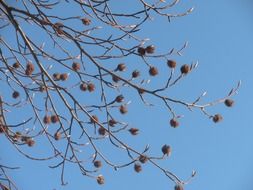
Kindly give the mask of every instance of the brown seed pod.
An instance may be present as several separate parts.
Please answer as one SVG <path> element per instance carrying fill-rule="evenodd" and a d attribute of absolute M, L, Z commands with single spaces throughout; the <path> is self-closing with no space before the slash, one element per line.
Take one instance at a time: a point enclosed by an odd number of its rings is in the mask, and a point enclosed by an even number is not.
<path fill-rule="evenodd" d="M 33 73 L 34 69 L 34 65 L 32 63 L 28 62 L 26 66 L 26 72 L 25 70 L 26 75 L 31 75 Z"/>
<path fill-rule="evenodd" d="M 137 135 L 139 133 L 139 129 L 135 128 L 130 128 L 128 131 L 133 135 Z"/>
<path fill-rule="evenodd" d="M 54 73 L 53 76 L 54 80 L 60 80 L 60 76 L 62 75 L 58 73 Z"/>
<path fill-rule="evenodd" d="M 184 189 L 183 186 L 178 184 L 178 186 L 177 184 L 174 188 L 174 190 L 183 190 Z"/>
<path fill-rule="evenodd" d="M 61 137 L 61 133 L 60 132 L 56 132 L 54 135 L 54 139 L 58 141 L 58 139 L 59 141 Z"/>
<path fill-rule="evenodd" d="M 59 117 L 56 115 L 52 115 L 51 117 L 51 121 L 52 123 L 56 123 L 59 122 Z"/>
<path fill-rule="evenodd" d="M 163 144 L 161 151 L 162 149 L 163 154 L 169 156 L 171 153 L 171 147 L 170 146 L 165 144 L 164 146 Z"/>
<path fill-rule="evenodd" d="M 60 78 L 63 82 L 64 81 L 68 79 L 68 74 L 67 73 L 64 73 L 60 74 Z"/>
<path fill-rule="evenodd" d="M 132 72 L 132 78 L 136 78 L 140 76 L 140 72 L 136 70 Z"/>
<path fill-rule="evenodd" d="M 99 121 L 97 116 L 96 115 L 92 115 L 90 119 L 90 122 L 94 124 L 95 123 Z"/>
<path fill-rule="evenodd" d="M 116 123 L 117 125 L 117 121 L 113 120 L 115 119 L 110 119 L 109 122 L 109 126 L 113 127 Z"/>
<path fill-rule="evenodd" d="M 86 91 L 88 87 L 86 83 L 81 83 L 79 87 L 81 91 Z"/>
<path fill-rule="evenodd" d="M 76 62 L 73 62 L 72 67 L 73 70 L 76 71 L 80 70 L 80 64 Z"/>
<path fill-rule="evenodd" d="M 29 138 L 26 140 L 26 144 L 30 147 L 34 146 L 35 142 L 32 138 Z"/>
<path fill-rule="evenodd" d="M 18 69 L 20 67 L 20 63 L 19 62 L 15 62 L 12 66 L 14 67 L 12 68 Z"/>
<path fill-rule="evenodd" d="M 34 71 L 34 65 L 30 62 L 28 62 L 26 66 L 26 69 L 33 71 Z"/>
<path fill-rule="evenodd" d="M 176 61 L 172 60 L 168 60 L 167 63 L 168 67 L 173 68 L 177 67 L 176 66 Z"/>
<path fill-rule="evenodd" d="M 51 117 L 47 115 L 45 115 L 43 119 L 44 124 L 50 124 L 51 122 Z"/>
<path fill-rule="evenodd" d="M 101 175 L 100 174 L 97 178 L 97 183 L 101 185 L 105 183 L 105 180 L 103 176 Z"/>
<path fill-rule="evenodd" d="M 128 111 L 126 106 L 122 105 L 121 105 L 119 109 L 121 114 L 126 114 Z"/>
<path fill-rule="evenodd" d="M 101 168 L 102 166 L 102 162 L 99 160 L 97 160 L 93 162 L 93 165 L 97 168 Z"/>
<path fill-rule="evenodd" d="M 170 123 L 171 127 L 175 128 L 179 126 L 179 122 L 174 118 L 170 120 Z"/>
<path fill-rule="evenodd" d="M 181 66 L 180 70 L 182 74 L 186 74 L 190 72 L 190 66 L 186 64 L 185 64 Z"/>
<path fill-rule="evenodd" d="M 117 70 L 121 71 L 125 71 L 126 69 L 126 65 L 124 63 L 120 63 L 119 65 L 118 63 Z"/>
<path fill-rule="evenodd" d="M 234 104 L 234 100 L 230 99 L 226 99 L 224 102 L 224 104 L 228 107 L 232 107 Z"/>
<path fill-rule="evenodd" d="M 145 89 L 142 88 L 138 88 L 139 95 L 140 94 L 141 94 L 145 93 Z"/>
<path fill-rule="evenodd" d="M 213 122 L 216 123 L 220 122 L 223 118 L 220 114 L 215 114 L 212 118 Z"/>
<path fill-rule="evenodd" d="M 135 163 L 134 166 L 134 170 L 138 173 L 142 171 L 142 167 L 139 163 Z"/>
<path fill-rule="evenodd" d="M 99 127 L 98 130 L 99 135 L 100 135 L 104 136 L 106 133 L 106 129 L 102 127 Z"/>
<path fill-rule="evenodd" d="M 112 75 L 112 80 L 116 83 L 120 81 L 119 77 L 116 75 Z"/>
<path fill-rule="evenodd" d="M 20 95 L 21 94 L 17 91 L 15 91 L 12 93 L 12 97 L 15 99 L 19 97 Z"/>
<path fill-rule="evenodd" d="M 139 47 L 137 51 L 138 51 L 138 53 L 142 56 L 144 56 L 146 52 L 146 49 L 142 47 Z"/>
<path fill-rule="evenodd" d="M 145 163 L 148 161 L 148 157 L 145 155 L 140 155 L 139 160 L 140 162 L 144 164 Z"/>
<path fill-rule="evenodd" d="M 86 18 L 82 18 L 81 20 L 84 25 L 90 25 L 91 21 L 90 19 Z"/>
<path fill-rule="evenodd" d="M 149 72 L 150 75 L 152 76 L 156 76 L 158 73 L 158 69 L 155 67 L 150 67 Z"/>
<path fill-rule="evenodd" d="M 122 95 L 118 95 L 115 99 L 116 102 L 119 103 L 123 102 L 124 100 L 124 96 Z"/>
<path fill-rule="evenodd" d="M 150 45 L 146 47 L 145 51 L 149 54 L 153 54 L 155 50 L 155 46 L 154 45 Z"/>
<path fill-rule="evenodd" d="M 89 92 L 93 92 L 95 89 L 95 85 L 92 83 L 88 83 L 87 88 Z"/>

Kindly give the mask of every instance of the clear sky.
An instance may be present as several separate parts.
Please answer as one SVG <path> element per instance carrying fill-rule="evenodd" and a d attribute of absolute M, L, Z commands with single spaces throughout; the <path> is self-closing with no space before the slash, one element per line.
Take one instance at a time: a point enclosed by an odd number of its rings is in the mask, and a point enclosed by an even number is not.
<path fill-rule="evenodd" d="M 133 100 L 129 107 L 128 121 L 132 125 L 139 128 L 141 132 L 138 138 L 127 136 L 128 140 L 141 150 L 148 143 L 151 148 L 151 152 L 159 154 L 160 148 L 163 144 L 170 144 L 172 148 L 172 154 L 170 158 L 160 163 L 184 179 L 188 179 L 193 169 L 197 171 L 197 175 L 184 189 L 189 190 L 236 190 L 240 189 L 253 190 L 253 153 L 252 149 L 253 141 L 252 101 L 253 93 L 252 87 L 253 81 L 252 73 L 253 47 L 253 2 L 249 0 L 190 0 L 177 6 L 174 11 L 184 10 L 192 6 L 196 9 L 191 14 L 182 18 L 173 19 L 169 24 L 165 19 L 156 18 L 152 21 L 147 22 L 139 34 L 143 37 L 149 37 L 159 52 L 173 47 L 180 48 L 187 40 L 189 44 L 182 57 L 173 57 L 181 63 L 199 62 L 198 68 L 182 81 L 178 85 L 171 94 L 175 97 L 182 97 L 182 99 L 192 100 L 205 91 L 209 92 L 203 101 L 213 100 L 225 96 L 241 79 L 242 83 L 239 94 L 234 97 L 235 104 L 232 109 L 221 105 L 208 109 L 212 113 L 221 113 L 224 118 L 221 123 L 215 124 L 197 110 L 190 112 L 181 106 L 174 108 L 185 117 L 180 119 L 181 126 L 175 130 L 169 126 L 170 116 L 156 99 L 150 99 L 156 106 L 151 108 L 134 103 L 135 98 L 129 97 Z M 99 189 L 103 190 L 116 189 L 126 190 L 131 189 L 146 189 L 173 190 L 174 184 L 159 171 L 147 163 L 143 168 L 143 172 L 136 174 L 131 166 L 114 172 L 110 167 L 103 167 L 101 171 L 106 178 L 106 185 L 100 186 L 93 180 L 81 176 L 73 166 L 68 166 L 66 170 L 66 178 L 69 184 L 64 187 L 60 185 L 60 169 L 48 169 L 48 163 L 38 162 L 28 160 L 16 153 L 12 146 L 0 135 L 0 155 L 1 163 L 14 166 L 22 166 L 21 170 L 9 171 L 10 175 L 22 190 L 44 190 Z M 159 79 L 152 79 L 151 85 L 159 84 Z M 134 1 L 130 0 L 129 5 L 134 6 Z M 70 11 L 67 6 L 61 11 Z M 161 71 L 161 76 L 167 73 Z M 133 69 L 130 64 L 129 70 Z M 116 4 L 115 6 L 123 7 Z"/>

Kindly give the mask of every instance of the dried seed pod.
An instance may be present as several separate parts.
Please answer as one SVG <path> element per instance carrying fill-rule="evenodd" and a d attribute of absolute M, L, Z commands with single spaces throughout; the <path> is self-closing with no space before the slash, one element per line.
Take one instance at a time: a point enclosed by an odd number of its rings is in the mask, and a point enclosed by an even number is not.
<path fill-rule="evenodd" d="M 155 50 L 155 46 L 154 45 L 150 45 L 146 47 L 145 51 L 149 54 L 153 54 Z"/>
<path fill-rule="evenodd" d="M 163 154 L 169 156 L 171 153 L 171 147 L 170 146 L 165 144 L 164 146 L 163 144 L 161 151 L 162 149 Z"/>
<path fill-rule="evenodd" d="M 19 62 L 15 62 L 12 66 L 14 67 L 12 68 L 18 69 L 20 67 L 20 63 Z"/>
<path fill-rule="evenodd" d="M 178 184 L 178 186 L 177 184 L 174 188 L 174 190 L 183 190 L 183 186 Z"/>
<path fill-rule="evenodd" d="M 138 90 L 139 94 L 143 94 L 146 90 L 142 88 L 138 88 Z"/>
<path fill-rule="evenodd" d="M 172 128 L 173 126 L 175 128 L 179 126 L 179 122 L 174 118 L 170 120 L 170 124 Z"/>
<path fill-rule="evenodd" d="M 97 183 L 101 185 L 105 183 L 105 180 L 103 176 L 101 175 L 100 174 L 97 178 Z"/>
<path fill-rule="evenodd" d="M 128 111 L 126 106 L 122 105 L 121 105 L 119 109 L 121 114 L 126 114 Z"/>
<path fill-rule="evenodd" d="M 88 83 L 87 88 L 89 92 L 93 92 L 95 89 L 95 85 L 92 83 Z"/>
<path fill-rule="evenodd" d="M 26 144 L 30 147 L 34 146 L 35 142 L 32 138 L 28 138 L 25 142 L 26 142 Z"/>
<path fill-rule="evenodd" d="M 68 79 L 68 74 L 67 73 L 64 73 L 60 74 L 60 78 L 63 82 L 64 81 Z"/>
<path fill-rule="evenodd" d="M 181 66 L 180 70 L 182 74 L 186 74 L 190 72 L 190 66 L 186 64 L 185 64 Z"/>
<path fill-rule="evenodd" d="M 99 121 L 97 116 L 96 115 L 92 115 L 90 119 L 91 124 L 92 123 L 95 123 Z"/>
<path fill-rule="evenodd" d="M 152 76 L 156 76 L 158 73 L 158 69 L 155 67 L 150 67 L 149 72 L 150 75 Z"/>
<path fill-rule="evenodd" d="M 116 102 L 119 103 L 123 102 L 124 100 L 124 96 L 122 95 L 118 95 L 115 99 Z"/>
<path fill-rule="evenodd" d="M 81 89 L 79 90 L 86 91 L 88 87 L 86 83 L 81 83 L 79 87 Z"/>
<path fill-rule="evenodd" d="M 19 97 L 20 95 L 21 94 L 17 91 L 15 91 L 12 93 L 12 97 L 15 99 Z"/>
<path fill-rule="evenodd" d="M 223 118 L 220 114 L 215 114 L 212 118 L 213 122 L 217 123 L 221 121 Z"/>
<path fill-rule="evenodd" d="M 142 167 L 139 163 L 135 163 L 134 166 L 134 170 L 138 173 L 142 171 Z"/>
<path fill-rule="evenodd" d="M 55 81 L 60 80 L 60 78 L 61 74 L 57 73 L 54 73 L 53 76 L 54 80 L 57 80 Z"/>
<path fill-rule="evenodd" d="M 128 131 L 133 135 L 137 135 L 139 133 L 139 129 L 135 128 L 130 128 Z"/>
<path fill-rule="evenodd" d="M 177 67 L 176 66 L 176 61 L 172 60 L 168 60 L 167 63 L 168 67 L 173 68 Z"/>
<path fill-rule="evenodd" d="M 115 119 L 110 119 L 108 123 L 109 123 L 109 126 L 113 127 L 116 123 L 117 125 L 117 121 L 113 120 Z"/>
<path fill-rule="evenodd" d="M 234 104 L 234 100 L 230 99 L 226 99 L 224 102 L 227 107 L 232 107 Z"/>
<path fill-rule="evenodd" d="M 80 70 L 80 64 L 76 62 L 73 62 L 72 67 L 73 70 L 76 71 Z"/>
<path fill-rule="evenodd" d="M 51 117 L 46 115 L 45 115 L 43 119 L 44 124 L 50 124 L 51 122 Z"/>
<path fill-rule="evenodd" d="M 91 21 L 90 19 L 86 18 L 82 18 L 81 20 L 84 25 L 90 25 Z"/>
<path fill-rule="evenodd" d="M 139 47 L 137 51 L 138 51 L 138 53 L 142 56 L 144 56 L 146 52 L 146 49 L 142 47 Z"/>
<path fill-rule="evenodd" d="M 140 72 L 136 70 L 132 72 L 132 78 L 136 78 L 140 76 Z"/>
<path fill-rule="evenodd" d="M 54 139 L 58 141 L 58 139 L 59 141 L 61 137 L 61 133 L 60 132 L 56 132 L 54 135 Z"/>
<path fill-rule="evenodd" d="M 28 76 L 32 74 L 34 70 L 34 65 L 32 63 L 28 62 L 26 66 L 26 71 L 25 72 L 27 76 L 28 74 Z"/>
<path fill-rule="evenodd" d="M 116 75 L 112 75 L 112 80 L 116 83 L 120 81 L 119 77 Z"/>
<path fill-rule="evenodd" d="M 52 123 L 56 123 L 59 122 L 59 117 L 56 115 L 52 115 L 51 117 L 51 121 Z"/>
<path fill-rule="evenodd" d="M 93 165 L 97 168 L 101 168 L 102 166 L 102 162 L 99 160 L 97 160 L 93 162 Z"/>
<path fill-rule="evenodd" d="M 99 135 L 100 135 L 104 136 L 106 133 L 106 129 L 102 127 L 99 127 L 98 130 Z"/>
<path fill-rule="evenodd" d="M 124 63 L 120 63 L 119 65 L 118 63 L 117 70 L 122 71 L 124 71 L 126 69 L 126 65 Z"/>
<path fill-rule="evenodd" d="M 139 160 L 140 162 L 144 164 L 145 163 L 148 161 L 148 157 L 145 155 L 140 155 Z"/>

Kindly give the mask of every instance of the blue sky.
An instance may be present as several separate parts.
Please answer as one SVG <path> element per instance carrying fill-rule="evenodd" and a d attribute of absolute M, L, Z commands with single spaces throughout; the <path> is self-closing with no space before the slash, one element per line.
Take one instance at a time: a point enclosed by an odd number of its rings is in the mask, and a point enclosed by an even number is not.
<path fill-rule="evenodd" d="M 127 98 L 133 100 L 129 107 L 129 113 L 126 118 L 132 126 L 139 127 L 141 132 L 138 138 L 127 135 L 123 137 L 140 150 L 148 143 L 151 148 L 151 153 L 160 154 L 160 149 L 163 144 L 171 144 L 173 152 L 170 158 L 160 163 L 184 179 L 188 179 L 193 169 L 197 171 L 197 175 L 184 189 L 189 190 L 236 190 L 240 189 L 252 190 L 253 186 L 252 177 L 253 161 L 253 153 L 252 149 L 253 141 L 252 134 L 253 134 L 251 114 L 253 103 L 252 99 L 253 95 L 252 87 L 253 81 L 252 73 L 253 69 L 252 63 L 253 57 L 253 32 L 252 13 L 253 3 L 248 0 L 199 1 L 192 0 L 179 4 L 173 11 L 179 11 L 194 6 L 195 10 L 187 17 L 173 19 L 169 24 L 166 19 L 156 18 L 146 23 L 139 35 L 143 37 L 149 37 L 159 52 L 173 47 L 180 48 L 187 40 L 190 46 L 185 50 L 182 57 L 173 56 L 180 63 L 200 62 L 198 68 L 172 89 L 171 96 L 192 100 L 206 90 L 208 92 L 203 101 L 213 100 L 225 96 L 241 79 L 242 83 L 239 94 L 234 97 L 235 103 L 234 108 L 228 108 L 223 105 L 219 105 L 208 109 L 212 113 L 221 113 L 224 118 L 221 123 L 215 124 L 197 110 L 190 112 L 182 106 L 176 106 L 175 111 L 185 116 L 180 121 L 180 127 L 176 129 L 170 128 L 169 123 L 170 116 L 160 102 L 153 98 L 149 98 L 156 106 L 148 108 L 139 102 L 135 103 L 136 94 L 130 92 Z M 98 186 L 95 181 L 81 176 L 73 165 L 69 165 L 66 170 L 66 178 L 69 184 L 63 188 L 60 184 L 60 169 L 48 169 L 48 163 L 30 161 L 17 154 L 10 144 L 0 135 L 1 150 L 0 155 L 1 162 L 15 166 L 20 165 L 22 169 L 9 172 L 20 189 L 29 190 L 35 189 L 39 190 L 98 189 L 173 189 L 174 184 L 159 171 L 147 163 L 143 168 L 143 172 L 138 174 L 134 172 L 132 167 L 122 169 L 117 172 L 108 167 L 102 168 L 101 172 L 106 178 L 106 185 Z M 153 77 L 150 85 L 158 85 L 160 80 Z M 167 72 L 162 70 L 160 76 L 166 76 Z M 39 149 L 31 150 L 26 151 L 35 151 L 40 154 Z M 110 155 L 110 149 L 106 146 L 108 153 Z M 64 11 L 71 11 L 65 7 Z M 130 65 L 129 70 L 135 68 Z M 134 4 L 132 0 L 129 6 Z M 153 63 L 159 67 L 159 63 Z"/>

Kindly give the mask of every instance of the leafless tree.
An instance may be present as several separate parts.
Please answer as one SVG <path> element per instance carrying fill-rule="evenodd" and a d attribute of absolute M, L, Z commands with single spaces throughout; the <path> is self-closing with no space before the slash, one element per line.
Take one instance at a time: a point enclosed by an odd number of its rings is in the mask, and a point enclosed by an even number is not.
<path fill-rule="evenodd" d="M 66 164 L 73 163 L 77 165 L 83 175 L 95 179 L 100 185 L 105 182 L 104 176 L 98 174 L 99 169 L 104 163 L 116 170 L 120 168 L 131 167 L 137 172 L 142 171 L 142 164 L 149 163 L 166 175 L 175 185 L 176 190 L 182 189 L 194 176 L 195 172 L 186 180 L 182 180 L 174 172 L 160 166 L 158 161 L 167 158 L 171 153 L 171 147 L 166 144 L 161 147 L 161 155 L 155 156 L 150 155 L 148 146 L 142 151 L 137 150 L 129 145 L 127 141 L 120 138 L 123 134 L 137 135 L 140 129 L 129 126 L 121 115 L 127 114 L 130 99 L 126 100 L 127 94 L 136 92 L 137 100 L 148 106 L 153 106 L 152 102 L 146 100 L 148 96 L 160 100 L 160 105 L 170 113 L 169 124 L 176 129 L 179 125 L 180 115 L 174 111 L 175 106 L 182 106 L 189 110 L 197 109 L 214 122 L 219 122 L 223 117 L 219 114 L 208 113 L 207 108 L 222 103 L 229 107 L 233 106 L 233 101 L 230 97 L 236 94 L 240 83 L 224 97 L 210 102 L 200 103 L 205 94 L 196 97 L 195 101 L 181 100 L 180 97 L 174 98 L 166 96 L 169 89 L 177 84 L 197 67 L 197 63 L 187 64 L 181 64 L 170 57 L 175 56 L 181 56 L 188 43 L 183 44 L 179 49 L 172 48 L 166 52 L 161 54 L 156 53 L 156 46 L 149 43 L 148 39 L 140 38 L 139 33 L 143 24 L 155 17 L 165 17 L 169 22 L 174 18 L 185 16 L 193 12 L 193 7 L 182 13 L 173 14 L 171 9 L 179 4 L 181 0 L 175 0 L 169 3 L 162 0 L 135 0 L 137 11 L 115 9 L 116 0 L 75 0 L 71 1 L 21 0 L 11 4 L 5 0 L 0 0 L 1 20 L 1 31 L 8 31 L 9 36 L 1 35 L 0 68 L 1 89 L 0 98 L 1 113 L 0 118 L 0 133 L 5 136 L 17 151 L 29 159 L 43 161 L 54 159 L 60 162 L 50 168 L 61 168 L 61 184 L 66 184 L 64 176 Z M 152 60 L 164 63 L 163 67 L 168 70 L 168 77 L 157 87 L 149 86 L 149 78 L 159 77 L 159 68 L 151 64 Z M 10 189 L 18 189 L 8 175 L 8 170 L 15 168 L 0 164 L 1 176 L 0 186 L 3 190 Z M 51 155 L 43 158 L 38 157 L 25 151 L 26 146 L 32 147 L 40 141 L 47 141 L 46 152 L 51 151 Z M 109 144 L 113 150 L 123 153 L 129 162 L 123 163 L 119 159 L 117 163 L 113 163 L 102 147 L 100 142 Z M 132 65 L 121 60 L 127 58 L 133 58 L 140 63 Z M 68 6 L 72 11 L 66 13 L 55 11 L 63 6 Z M 14 113 L 22 113 L 23 120 L 12 119 Z M 85 156 L 81 153 L 84 150 L 90 154 Z M 140 75 L 146 71 L 150 77 Z M 83 164 L 88 162 L 92 165 Z"/>

